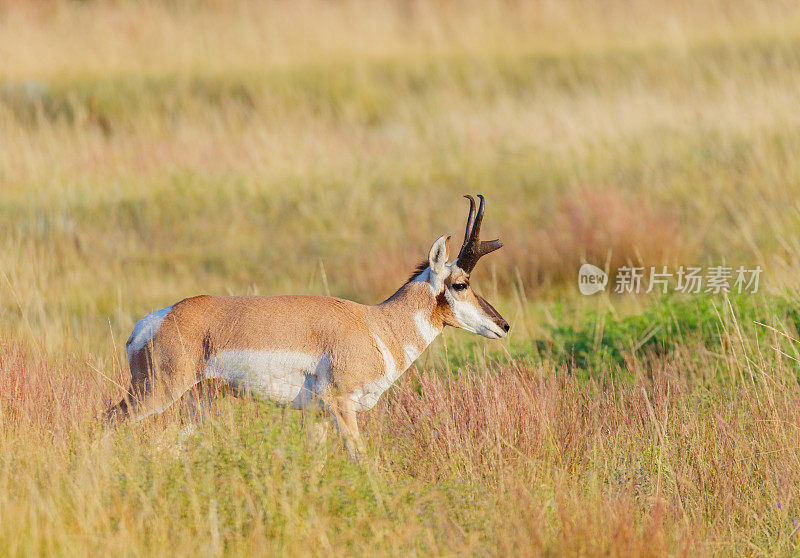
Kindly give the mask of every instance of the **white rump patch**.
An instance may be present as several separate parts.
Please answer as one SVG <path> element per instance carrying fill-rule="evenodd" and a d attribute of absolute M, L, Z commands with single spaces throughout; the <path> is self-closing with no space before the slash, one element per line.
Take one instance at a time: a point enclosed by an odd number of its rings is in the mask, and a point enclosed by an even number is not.
<path fill-rule="evenodd" d="M 225 350 L 214 355 L 206 365 L 204 373 L 206 378 L 219 378 L 224 380 L 229 386 L 249 392 L 257 397 L 289 404 L 295 408 L 308 408 L 320 403 L 316 400 L 330 382 L 330 360 L 326 355 L 318 356 L 297 352 L 274 350 Z"/>
<path fill-rule="evenodd" d="M 162 309 L 147 315 L 136 323 L 132 332 L 127 342 L 127 352 L 129 361 L 133 354 L 141 349 L 146 343 L 152 339 L 164 320 L 171 310 L 173 305 L 170 305 Z"/>

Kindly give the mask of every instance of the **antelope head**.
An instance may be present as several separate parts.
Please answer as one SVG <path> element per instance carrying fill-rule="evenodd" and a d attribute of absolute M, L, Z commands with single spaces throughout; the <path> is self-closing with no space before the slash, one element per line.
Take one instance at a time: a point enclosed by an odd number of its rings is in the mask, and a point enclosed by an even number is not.
<path fill-rule="evenodd" d="M 476 212 L 476 201 L 471 195 L 465 195 L 471 204 L 463 243 L 456 260 L 448 265 L 450 236 L 440 237 L 432 246 L 429 256 L 429 273 L 419 278 L 428 282 L 437 300 L 437 310 L 444 324 L 459 328 L 493 339 L 497 339 L 505 337 L 510 328 L 508 323 L 491 304 L 473 290 L 470 279 L 472 271 L 481 257 L 500 248 L 503 244 L 498 240 L 480 241 L 480 230 L 484 212 L 484 196 L 478 195 L 480 202 Z"/>

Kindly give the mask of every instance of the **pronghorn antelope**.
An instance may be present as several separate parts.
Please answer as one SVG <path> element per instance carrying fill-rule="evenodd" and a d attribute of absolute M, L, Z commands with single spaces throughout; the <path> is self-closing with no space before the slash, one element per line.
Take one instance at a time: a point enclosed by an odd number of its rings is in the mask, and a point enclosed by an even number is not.
<path fill-rule="evenodd" d="M 494 339 L 505 337 L 510 327 L 498 312 L 470 287 L 470 275 L 479 258 L 503 246 L 499 240 L 481 241 L 479 235 L 484 212 L 484 198 L 480 194 L 477 212 L 474 197 L 468 196 L 470 207 L 464 242 L 456 259 L 448 265 L 450 236 L 442 236 L 434 242 L 427 260 L 419 266 L 411 278 L 384 302 L 371 306 L 331 297 L 315 296 L 197 296 L 183 300 L 144 317 L 136 325 L 126 344 L 132 380 L 124 398 L 106 412 L 107 422 L 136 421 L 165 409 L 204 380 L 213 380 L 236 393 L 282 402 L 298 409 L 321 408 L 329 412 L 351 455 L 356 458 L 363 452 L 355 413 L 371 410 L 379 398 L 441 332 L 445 325 L 457 327 Z"/>

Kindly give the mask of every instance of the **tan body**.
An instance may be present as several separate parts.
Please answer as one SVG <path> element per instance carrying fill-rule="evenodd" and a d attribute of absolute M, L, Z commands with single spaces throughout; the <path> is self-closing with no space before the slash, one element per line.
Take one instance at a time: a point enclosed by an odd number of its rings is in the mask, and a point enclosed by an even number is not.
<path fill-rule="evenodd" d="M 187 299 L 173 305 L 152 337 L 142 346 L 128 351 L 135 394 L 140 396 L 152 390 L 151 369 L 169 398 L 184 392 L 203 379 L 222 378 L 224 370 L 206 369 L 216 355 L 226 351 L 269 351 L 303 355 L 323 360 L 322 366 L 303 372 L 316 376 L 313 393 L 302 394 L 320 396 L 332 392 L 354 394 L 386 373 L 385 358 L 378 343 L 383 343 L 398 368 L 408 368 L 408 347 L 420 354 L 432 339 L 420 333 L 413 317 L 419 313 L 426 321 L 429 331 L 441 331 L 443 323 L 424 285 L 408 283 L 390 300 L 375 307 L 336 298 L 315 296 L 235 297 L 200 296 Z M 258 386 L 240 382 L 230 386 L 246 391 L 257 391 Z M 135 340 L 135 331 L 128 344 L 129 349 Z M 416 310 L 413 315 L 408 315 L 408 309 Z"/>
<path fill-rule="evenodd" d="M 370 306 L 331 297 L 307 296 L 252 296 L 230 297 L 200 296 L 186 299 L 145 317 L 137 323 L 126 345 L 132 380 L 125 398 L 107 412 L 108 421 L 136 420 L 163 410 L 204 380 L 220 382 L 235 393 L 278 401 L 299 409 L 322 408 L 330 412 L 350 451 L 361 449 L 355 413 L 371 409 L 383 392 L 407 369 L 447 324 L 495 338 L 504 336 L 509 326 L 495 310 L 469 288 L 469 275 L 455 264 L 447 265 L 449 237 L 441 237 L 431 250 L 428 267 L 420 270 L 391 297 L 378 305 Z"/>

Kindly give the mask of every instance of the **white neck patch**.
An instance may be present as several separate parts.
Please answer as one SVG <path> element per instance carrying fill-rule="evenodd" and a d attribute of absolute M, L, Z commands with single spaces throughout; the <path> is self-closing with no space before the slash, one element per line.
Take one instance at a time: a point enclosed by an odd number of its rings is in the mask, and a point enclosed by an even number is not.
<path fill-rule="evenodd" d="M 418 333 L 423 340 L 426 347 L 441 333 L 442 329 L 437 327 L 432 324 L 425 311 L 419 311 L 414 316 L 414 322 Z"/>
<path fill-rule="evenodd" d="M 382 357 L 384 366 L 384 374 L 354 392 L 350 397 L 356 404 L 356 410 L 360 412 L 368 410 L 374 406 L 382 393 L 388 389 L 412 364 L 441 331 L 432 324 L 428 318 L 425 311 L 419 311 L 414 316 L 414 321 L 418 334 L 425 345 L 421 348 L 414 344 L 406 344 L 403 348 L 405 358 L 403 363 L 396 363 L 394 357 L 380 337 L 373 333 L 373 338 Z"/>

